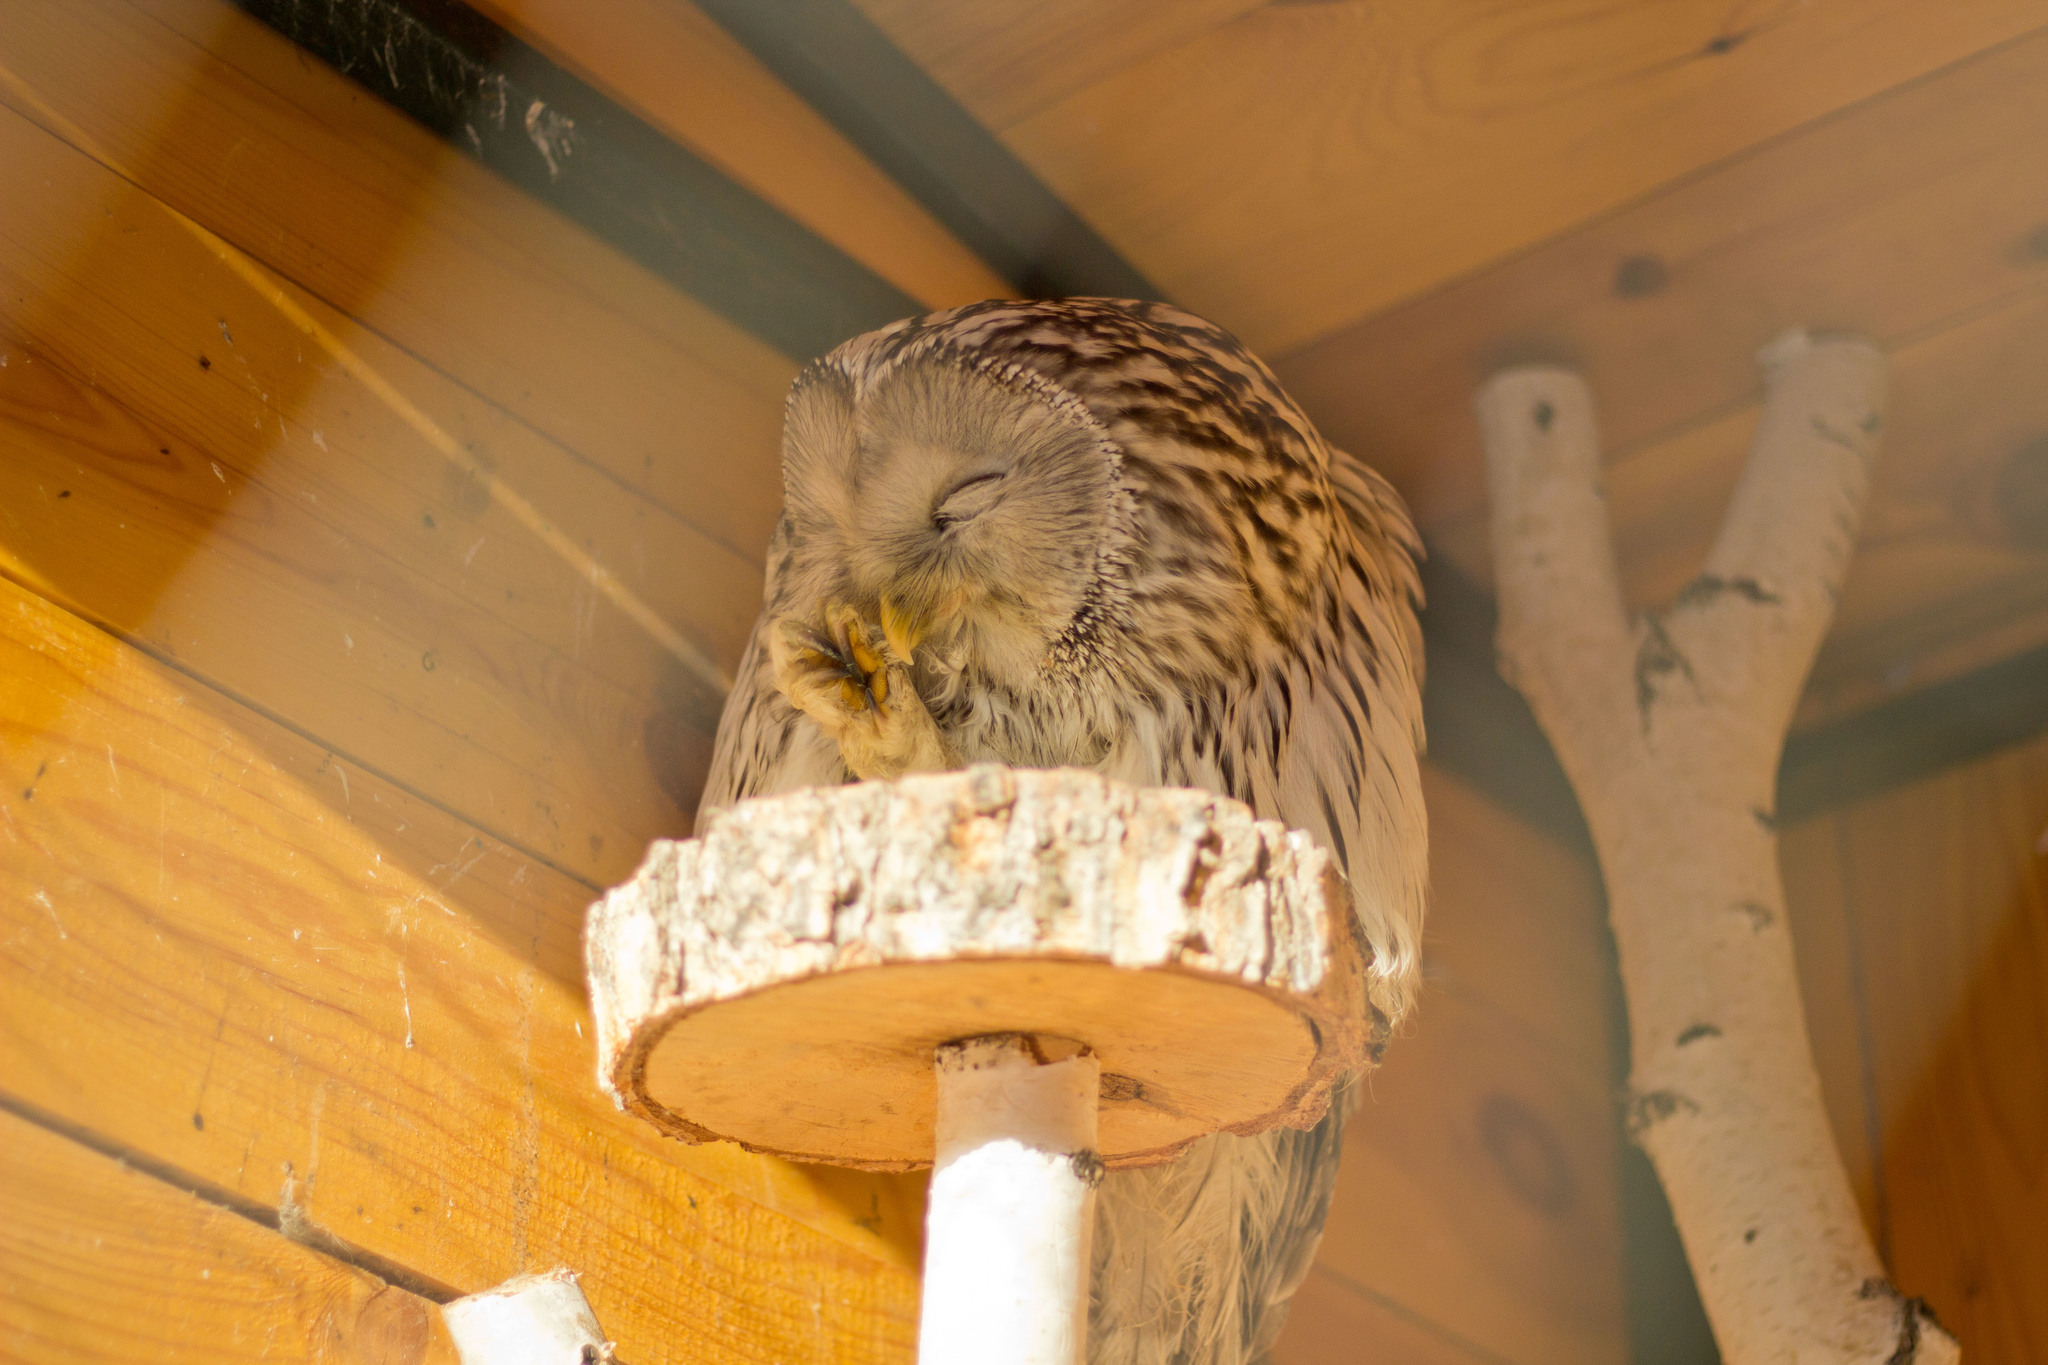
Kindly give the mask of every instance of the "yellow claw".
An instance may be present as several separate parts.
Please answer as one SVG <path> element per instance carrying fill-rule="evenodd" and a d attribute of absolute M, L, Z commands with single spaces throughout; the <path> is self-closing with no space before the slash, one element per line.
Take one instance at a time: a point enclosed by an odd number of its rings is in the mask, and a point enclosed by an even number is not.
<path fill-rule="evenodd" d="M 864 633 L 857 630 L 849 633 L 849 653 L 856 666 L 865 674 L 872 675 L 882 671 L 883 667 L 882 659 L 869 644 Z"/>
<path fill-rule="evenodd" d="M 879 609 L 880 622 L 883 633 L 892 648 L 906 664 L 914 663 L 914 651 L 929 629 L 929 622 L 907 612 L 885 594 L 880 600 Z"/>

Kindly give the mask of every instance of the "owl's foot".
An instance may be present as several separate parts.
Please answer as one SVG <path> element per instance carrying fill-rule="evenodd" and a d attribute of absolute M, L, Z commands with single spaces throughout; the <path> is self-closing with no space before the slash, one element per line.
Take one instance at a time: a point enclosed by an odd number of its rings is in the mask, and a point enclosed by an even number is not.
<path fill-rule="evenodd" d="M 848 768 L 861 778 L 891 778 L 907 772 L 943 770 L 958 766 L 957 759 L 912 684 L 908 660 L 899 655 L 880 626 L 867 623 L 853 607 L 835 603 L 817 617 L 785 617 L 770 634 L 770 653 L 776 684 L 792 704 L 836 740 Z"/>

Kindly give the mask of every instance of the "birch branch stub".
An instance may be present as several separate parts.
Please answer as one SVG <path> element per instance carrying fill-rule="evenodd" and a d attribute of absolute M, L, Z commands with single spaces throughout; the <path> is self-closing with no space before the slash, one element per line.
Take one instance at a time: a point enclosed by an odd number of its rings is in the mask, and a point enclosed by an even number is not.
<path fill-rule="evenodd" d="M 1076 1040 L 1101 1062 L 1100 1154 L 1109 1167 L 1161 1163 L 1205 1133 L 1310 1125 L 1325 1113 L 1336 1080 L 1369 1064 L 1364 948 L 1330 860 L 1310 839 L 1207 792 L 1129 788 L 1089 773 L 982 768 L 759 798 L 713 816 L 697 840 L 657 843 L 633 879 L 594 905 L 585 933 L 602 1083 L 620 1105 L 684 1140 L 726 1139 L 775 1155 L 878 1170 L 915 1169 L 933 1160 L 934 1050 L 952 1040 L 1006 1033 Z"/>

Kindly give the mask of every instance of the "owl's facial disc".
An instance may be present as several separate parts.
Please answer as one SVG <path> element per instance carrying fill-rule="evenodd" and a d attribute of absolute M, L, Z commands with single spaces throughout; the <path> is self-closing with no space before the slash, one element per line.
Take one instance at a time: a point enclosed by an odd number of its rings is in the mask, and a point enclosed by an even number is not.
<path fill-rule="evenodd" d="M 1114 473 L 1100 428 L 1037 392 L 953 365 L 935 362 L 894 375 L 860 403 L 839 527 L 853 594 L 877 605 L 880 623 L 900 654 L 937 642 L 950 657 L 965 654 L 988 672 L 1025 682 L 1053 640 L 1065 632 L 1092 582 L 1114 492 Z"/>

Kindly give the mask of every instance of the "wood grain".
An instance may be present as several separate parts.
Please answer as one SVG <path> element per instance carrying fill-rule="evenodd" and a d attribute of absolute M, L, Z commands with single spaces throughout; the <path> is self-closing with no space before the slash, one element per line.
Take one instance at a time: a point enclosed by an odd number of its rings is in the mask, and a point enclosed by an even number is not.
<path fill-rule="evenodd" d="M 807 227 L 934 309 L 1010 295 L 1011 286 L 952 237 L 917 201 L 879 170 L 825 120 L 773 77 L 752 55 L 694 6 L 662 0 L 617 0 L 598 8 L 571 0 L 482 0 L 476 7 L 586 79 Z"/>
<path fill-rule="evenodd" d="M 171 211 L 41 129 L 0 109 L 0 161 L 43 190 L 0 208 L 0 444 L 0 564 L 14 575 L 534 853 L 600 884 L 629 872 L 650 837 L 686 831 L 720 699 L 493 497 L 486 481 L 448 460 L 224 264 Z M 752 624 L 757 568 L 309 296 L 293 295 L 385 379 L 438 419 L 494 479 L 518 491 L 648 605 L 729 666 Z"/>
<path fill-rule="evenodd" d="M 1515 1020 L 1453 987 L 1426 992 L 1411 1035 L 1396 1039 L 1351 1124 L 1319 1264 L 1363 1291 L 1400 1306 L 1438 1337 L 1448 1337 L 1482 1358 L 1527 1365 L 1625 1361 L 1629 1356 L 1621 1303 L 1620 1236 L 1614 1193 L 1616 1131 L 1605 1088 L 1551 1061 L 1545 1048 Z"/>
<path fill-rule="evenodd" d="M 1000 130 L 1060 99 L 1259 7 L 1268 0 L 1192 0 L 1163 6 L 1142 0 L 979 0 L 971 6 L 921 0 L 854 0 L 860 9 L 987 126 Z"/>
<path fill-rule="evenodd" d="M 2048 283 L 2048 244 L 2033 237 L 2048 221 L 2048 144 L 2019 130 L 2048 126 L 2048 35 L 2025 38 L 1818 122 L 1528 252 L 1276 360 L 1276 369 L 1332 440 L 1370 459 L 1398 485 L 1425 523 L 1438 523 L 1480 504 L 1485 490 L 1471 393 L 1493 368 L 1532 359 L 1568 362 L 1586 373 L 1600 401 L 1603 438 L 1613 459 L 1753 404 L 1759 392 L 1753 353 L 1781 330 L 1794 325 L 1856 330 L 1898 347 Z M 1980 383 L 1970 397 L 1995 408 L 2021 395 Z"/>
<path fill-rule="evenodd" d="M 2041 358 L 2048 345 L 2048 285 L 1895 350 L 1886 429 L 1861 532 L 1832 629 L 1808 683 L 1795 725 L 1804 728 L 1904 691 L 1952 677 L 2048 640 L 2048 543 L 2012 515 L 2013 503 L 2001 491 L 2048 429 L 2048 386 Z M 1625 593 L 1636 608 L 1666 602 L 1699 571 L 1748 451 L 1758 409 L 1745 407 L 1614 458 L 1606 473 L 1607 495 Z M 1483 507 L 1438 525 L 1436 545 L 1477 582 L 1493 581 Z"/>
<path fill-rule="evenodd" d="M 585 887 L 13 586 L 0 582 L 0 974 L 0 1089 L 44 1111 L 460 1292 L 561 1263 L 581 1270 L 595 1308 L 633 1361 L 901 1358 L 915 1333 L 918 1186 L 664 1142 L 600 1096 L 574 963 Z"/>
<path fill-rule="evenodd" d="M 1048 183 L 1170 295 L 1239 333 L 1258 351 L 1285 351 L 1484 266 L 1792 130 L 2044 24 L 2038 0 L 1831 0 L 1810 4 L 1681 0 L 1649 7 L 1563 0 L 1480 6 L 1401 0 L 1396 3 L 1266 6 L 1107 78 L 1005 129 L 1007 140 Z"/>
<path fill-rule="evenodd" d="M 1861 1192 L 1894 1276 L 1905 1292 L 1926 1295 L 1973 1359 L 1998 1364 L 2039 1361 L 2048 1332 L 2048 1255 L 2038 1234 L 2048 1211 L 2048 1021 L 2041 1004 L 2048 995 L 2048 737 L 1808 823 L 1785 846 L 1789 886 L 1805 888 L 1791 908 L 1801 918 L 1839 908 L 1847 949 L 1831 964 L 1851 1010 L 1810 1007 L 1817 1047 L 1854 1058 L 1855 1072 L 1829 1079 L 1853 1095 L 1873 1175 Z"/>
<path fill-rule="evenodd" d="M 757 562 L 780 503 L 777 469 L 781 400 L 796 366 L 450 147 L 221 0 L 30 0 L 0 9 L 0 64 L 87 134 L 144 189 L 218 233 L 272 269 L 736 553 Z"/>
<path fill-rule="evenodd" d="M 1421 768 L 1431 830 L 1430 905 L 1424 940 L 1424 970 L 1431 989 L 1445 988 L 1482 1001 L 1542 1048 L 1551 1065 L 1572 1071 L 1584 1084 L 1603 1089 L 1612 1080 L 1612 948 L 1598 873 L 1586 857 L 1560 845 L 1437 764 L 1425 762 Z"/>
<path fill-rule="evenodd" d="M 1318 1264 L 1290 1302 L 1287 1320 L 1272 1357 L 1276 1365 L 1318 1365 L 1339 1360 L 1351 1365 L 1497 1365 L 1498 1357 L 1482 1350 L 1471 1350 L 1451 1332 L 1416 1318 L 1397 1304 L 1375 1295 Z"/>
<path fill-rule="evenodd" d="M 1423 765 L 1431 823 L 1431 907 L 1424 940 L 1425 985 L 1414 1019 L 1394 1040 L 1347 1132 L 1345 1163 L 1315 1270 L 1298 1295 L 1277 1355 L 1287 1365 L 1348 1362 L 1518 1362 L 1626 1357 L 1613 1111 L 1605 1099 L 1614 1078 L 1607 992 L 1612 969 L 1597 875 L 1585 857 L 1564 849 L 1433 764 Z"/>
<path fill-rule="evenodd" d="M 456 1365 L 457 1356 L 434 1305 L 110 1158 L 0 1111 L 0 1355 L 9 1360 L 121 1365 L 144 1360 L 165 1365 L 230 1365 L 234 1362 L 334 1362 L 338 1365 Z"/>

